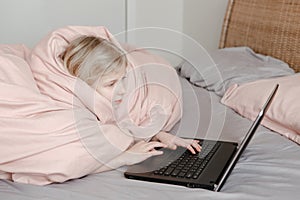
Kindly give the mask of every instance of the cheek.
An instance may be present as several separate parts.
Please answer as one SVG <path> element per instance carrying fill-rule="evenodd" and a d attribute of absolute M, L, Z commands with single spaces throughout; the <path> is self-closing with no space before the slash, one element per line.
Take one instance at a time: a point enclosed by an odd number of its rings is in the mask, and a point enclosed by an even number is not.
<path fill-rule="evenodd" d="M 109 88 L 111 89 L 107 89 L 107 98 L 110 100 L 112 100 L 113 92 L 114 91 L 113 88 Z"/>
<path fill-rule="evenodd" d="M 97 91 L 104 97 L 110 101 L 111 101 L 113 94 L 113 87 L 108 87 L 110 88 L 104 87 L 106 88 L 98 88 Z"/>

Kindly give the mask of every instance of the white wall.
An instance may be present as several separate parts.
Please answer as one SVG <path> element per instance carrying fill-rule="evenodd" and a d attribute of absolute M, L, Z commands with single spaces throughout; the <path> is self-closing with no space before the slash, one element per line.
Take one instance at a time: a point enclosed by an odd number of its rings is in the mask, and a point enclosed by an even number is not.
<path fill-rule="evenodd" d="M 142 47 L 151 49 L 157 53 L 164 56 L 169 60 L 175 64 L 178 60 L 176 55 L 181 54 L 182 48 L 182 40 L 183 0 L 128 0 L 128 42 L 136 45 Z"/>
<path fill-rule="evenodd" d="M 183 17 L 183 32 L 191 37 L 201 44 L 205 48 L 208 50 L 213 50 L 218 48 L 220 36 L 221 36 L 222 26 L 227 6 L 228 0 L 184 0 Z"/>
<path fill-rule="evenodd" d="M 128 42 L 137 44 L 138 46 L 149 47 L 153 46 L 157 48 L 167 49 L 169 53 L 162 53 L 171 63 L 176 65 L 181 60 L 175 54 L 177 53 L 182 54 L 182 52 L 189 48 L 187 43 L 190 42 L 186 40 L 193 40 L 208 50 L 212 50 L 217 49 L 221 32 L 224 17 L 228 0 L 128 0 Z M 155 27 L 157 28 L 147 29 L 144 27 Z"/>
<path fill-rule="evenodd" d="M 124 31 L 128 28 L 128 42 L 140 46 L 154 49 L 164 56 L 174 64 L 179 62 L 178 55 L 189 48 L 186 44 L 186 38 L 190 37 L 209 50 L 218 48 L 219 40 L 224 16 L 228 0 L 0 0 L 0 43 L 24 43 L 31 47 L 45 35 L 53 29 L 67 25 L 102 25 L 107 26 L 112 33 L 116 35 L 121 33 L 118 39 L 122 41 L 126 39 Z"/>
<path fill-rule="evenodd" d="M 51 30 L 68 25 L 103 25 L 108 27 L 113 34 L 117 34 L 125 31 L 126 12 L 125 0 L 46 0 L 0 0 L 0 43 L 23 43 L 31 47 Z M 125 41 L 125 34 L 123 33 L 120 39 Z"/>

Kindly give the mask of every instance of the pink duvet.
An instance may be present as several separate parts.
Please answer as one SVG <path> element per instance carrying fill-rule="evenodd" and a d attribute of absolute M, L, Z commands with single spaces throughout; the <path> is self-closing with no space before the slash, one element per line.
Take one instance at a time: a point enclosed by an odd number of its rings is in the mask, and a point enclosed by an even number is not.
<path fill-rule="evenodd" d="M 109 161 L 116 159 L 118 155 L 127 149 L 137 140 L 148 140 L 160 130 L 168 131 L 181 118 L 181 91 L 179 81 L 175 70 L 166 62 L 159 57 L 142 50 L 135 50 L 130 47 L 123 47 L 129 52 L 128 57 L 131 63 L 127 70 L 126 81 L 127 89 L 121 104 L 116 107 L 109 102 L 81 80 L 69 74 L 62 64 L 59 57 L 68 42 L 81 35 L 93 35 L 107 38 L 119 45 L 105 27 L 66 27 L 53 32 L 46 37 L 31 50 L 21 45 L 0 45 L 0 122 L 1 126 L 0 137 L 0 178 L 12 180 L 18 182 L 43 185 L 55 182 L 62 182 L 89 174 L 99 172 L 99 168 Z"/>

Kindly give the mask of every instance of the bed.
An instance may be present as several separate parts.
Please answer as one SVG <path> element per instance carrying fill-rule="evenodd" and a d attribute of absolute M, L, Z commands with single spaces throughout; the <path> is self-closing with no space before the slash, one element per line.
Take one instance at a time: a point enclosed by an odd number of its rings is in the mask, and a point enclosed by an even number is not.
<path fill-rule="evenodd" d="M 240 143 L 252 123 L 251 115 L 240 111 L 246 109 L 244 105 L 234 106 L 238 103 L 232 97 L 233 93 L 237 96 L 249 88 L 273 84 L 268 82 L 279 78 L 283 83 L 290 82 L 289 76 L 297 80 L 297 73 L 300 69 L 300 51 L 298 47 L 300 43 L 300 3 L 296 0 L 230 0 L 224 20 L 222 36 L 220 42 L 220 50 L 209 53 L 216 63 L 219 77 L 206 76 L 204 71 L 199 68 L 195 71 L 190 61 L 184 61 L 178 68 L 183 91 L 183 97 L 184 107 L 182 120 L 172 129 L 172 133 L 185 137 L 193 136 L 201 138 L 218 139 Z M 300 183 L 300 150 L 297 132 L 293 127 L 298 125 L 297 121 L 289 127 L 295 131 L 291 135 L 287 129 L 273 129 L 272 120 L 259 128 L 254 137 L 240 159 L 220 192 L 214 192 L 202 189 L 193 189 L 179 186 L 136 181 L 124 178 L 125 167 L 112 171 L 87 176 L 60 184 L 52 184 L 44 186 L 17 183 L 5 180 L 0 180 L 0 199 L 20 199 L 24 200 L 41 199 L 82 199 L 86 200 L 103 199 L 218 199 L 246 199 L 298 199 L 300 195 L 299 187 Z M 255 91 L 250 98 L 263 95 L 264 90 Z M 255 112 L 255 105 L 249 109 Z M 297 119 L 297 113 L 293 118 Z M 271 120 L 273 116 L 268 116 Z"/>

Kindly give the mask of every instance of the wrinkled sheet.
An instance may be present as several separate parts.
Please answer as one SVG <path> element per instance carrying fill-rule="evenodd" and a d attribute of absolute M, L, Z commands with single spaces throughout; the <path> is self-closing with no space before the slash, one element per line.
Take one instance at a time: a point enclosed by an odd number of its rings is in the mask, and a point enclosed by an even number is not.
<path fill-rule="evenodd" d="M 267 199 L 278 200 L 286 199 L 291 200 L 298 199 L 300 195 L 299 184 L 300 186 L 300 158 L 300 146 L 278 134 L 260 126 L 249 145 L 243 154 L 220 192 L 214 192 L 202 189 L 192 189 L 179 186 L 131 180 L 124 178 L 123 173 L 126 167 L 113 171 L 91 175 L 78 179 L 66 182 L 62 184 L 54 184 L 46 186 L 38 186 L 15 183 L 3 180 L 0 181 L 0 199 L 7 199 L 11 200 L 20 199 L 24 200 L 43 199 L 85 200 L 106 199 L 110 200 L 123 199 L 184 199 L 188 200 L 201 199 L 228 200 L 234 199 L 243 200 L 263 200 Z M 240 142 L 250 126 L 252 122 L 247 119 L 243 118 L 230 109 L 219 103 L 220 99 L 215 93 L 193 86 L 182 78 L 184 108 L 183 113 L 183 118 L 179 124 L 171 131 L 182 136 L 196 136 L 208 138 L 218 138 L 223 140 L 227 140 Z"/>

